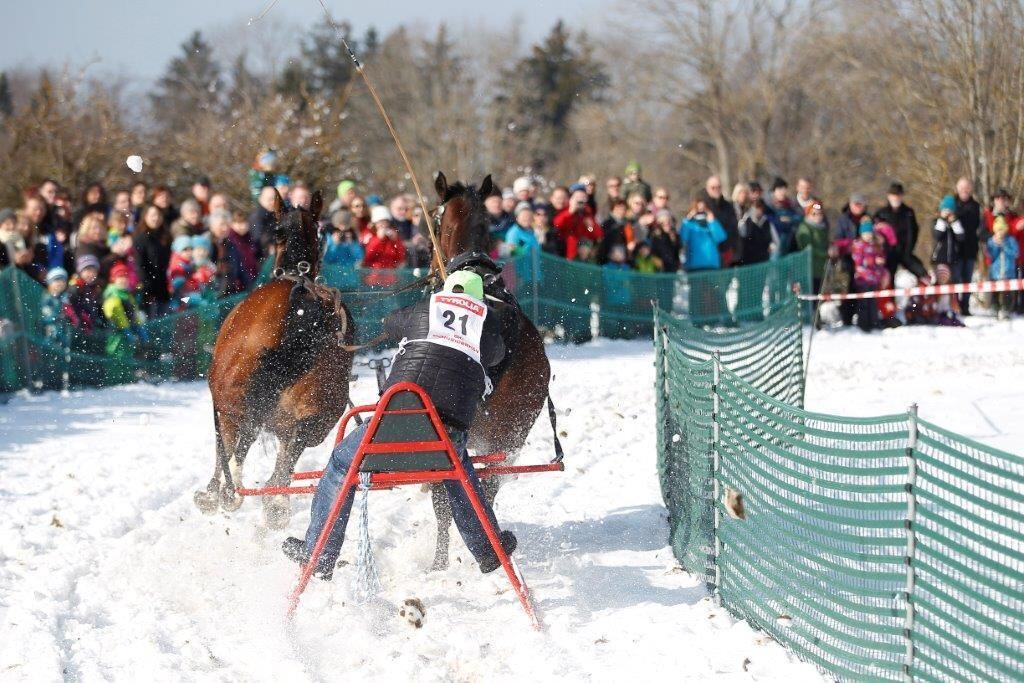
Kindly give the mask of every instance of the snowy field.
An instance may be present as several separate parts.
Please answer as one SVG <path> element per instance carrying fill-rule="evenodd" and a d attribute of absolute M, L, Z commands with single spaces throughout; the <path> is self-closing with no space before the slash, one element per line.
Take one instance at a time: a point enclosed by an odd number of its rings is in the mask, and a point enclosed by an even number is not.
<path fill-rule="evenodd" d="M 192 504 L 192 492 L 208 480 L 212 468 L 213 436 L 208 393 L 202 384 L 145 385 L 13 399 L 0 413 L 0 680 L 336 680 L 344 677 L 431 680 L 539 679 L 600 680 L 671 678 L 685 680 L 820 680 L 814 668 L 788 655 L 779 645 L 715 608 L 697 581 L 674 567 L 656 476 L 652 352 L 649 342 L 600 342 L 578 348 L 554 348 L 555 396 L 565 437 L 567 472 L 526 476 L 507 484 L 498 497 L 497 516 L 521 540 L 516 556 L 547 628 L 535 634 L 500 571 L 483 577 L 454 534 L 451 570 L 426 574 L 433 553 L 433 521 L 427 496 L 411 488 L 371 495 L 371 526 L 384 593 L 376 604 L 351 604 L 353 566 L 339 568 L 332 583 L 312 582 L 291 625 L 282 616 L 298 569 L 279 553 L 280 540 L 305 529 L 308 498 L 294 499 L 292 525 L 284 532 L 262 527 L 259 503 L 250 499 L 233 515 L 202 516 Z M 1019 451 L 1024 425 L 1013 417 L 1024 403 L 1024 353 L 1011 326 L 971 319 L 971 329 L 904 329 L 866 336 L 852 330 L 816 334 L 806 403 L 811 409 L 858 415 L 900 411 L 917 400 L 923 417 L 998 447 Z M 551 457 L 550 430 L 544 422 L 535 429 L 521 462 L 541 462 Z M 420 630 L 397 617 L 398 606 L 410 596 L 424 601 L 427 619 Z M 256 443 L 246 480 L 254 484 L 269 474 L 272 462 Z M 374 381 L 364 368 L 353 389 L 357 402 L 374 398 Z M 300 466 L 319 466 L 328 453 L 324 446 L 307 452 Z M 352 562 L 356 543 L 349 542 L 341 558 Z"/>

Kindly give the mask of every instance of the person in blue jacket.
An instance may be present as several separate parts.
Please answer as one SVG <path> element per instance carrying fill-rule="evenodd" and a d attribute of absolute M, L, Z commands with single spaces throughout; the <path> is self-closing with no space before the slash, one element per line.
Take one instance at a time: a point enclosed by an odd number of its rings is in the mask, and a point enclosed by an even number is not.
<path fill-rule="evenodd" d="M 693 203 L 689 212 L 679 227 L 680 240 L 684 248 L 686 257 L 685 268 L 688 272 L 719 269 L 721 262 L 718 245 L 726 240 L 726 234 L 722 225 L 708 209 L 703 199 L 697 199 Z"/>
<path fill-rule="evenodd" d="M 679 228 L 680 239 L 685 253 L 685 262 L 684 267 L 687 273 L 719 269 L 721 265 L 719 246 L 728 238 L 724 229 L 702 199 L 698 198 L 691 203 L 691 208 Z M 700 277 L 690 282 L 690 301 L 689 312 L 693 318 L 724 320 L 729 316 L 724 291 L 718 291 Z"/>
<path fill-rule="evenodd" d="M 514 210 L 515 220 L 504 235 L 504 243 L 510 251 L 509 256 L 516 257 L 529 253 L 533 250 L 539 248 L 539 243 L 532 228 L 534 214 L 532 205 L 526 201 L 520 201 Z"/>

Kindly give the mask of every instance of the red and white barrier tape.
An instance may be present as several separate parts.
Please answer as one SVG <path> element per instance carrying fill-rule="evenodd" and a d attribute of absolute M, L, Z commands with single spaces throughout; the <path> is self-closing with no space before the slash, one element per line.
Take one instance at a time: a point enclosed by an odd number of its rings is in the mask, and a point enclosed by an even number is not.
<path fill-rule="evenodd" d="M 920 295 L 942 295 L 984 292 L 1007 292 L 1024 290 L 1024 279 L 1013 279 L 1010 280 L 989 281 L 974 283 L 919 286 L 908 288 L 883 290 L 842 294 L 803 294 L 797 293 L 798 298 L 802 300 L 834 301 L 915 296 Z"/>

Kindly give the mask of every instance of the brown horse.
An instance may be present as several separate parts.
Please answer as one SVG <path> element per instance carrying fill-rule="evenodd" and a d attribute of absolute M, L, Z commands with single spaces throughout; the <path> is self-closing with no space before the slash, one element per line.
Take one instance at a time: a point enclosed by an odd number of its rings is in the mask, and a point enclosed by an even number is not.
<path fill-rule="evenodd" d="M 486 226 L 483 200 L 493 189 L 491 176 L 485 177 L 479 188 L 458 183 L 451 185 L 440 171 L 434 184 L 439 197 L 440 234 L 438 240 L 443 258 L 455 265 L 461 260 L 484 277 L 485 293 L 515 306 L 519 316 L 508 316 L 514 323 L 514 328 L 506 330 L 504 336 L 510 352 L 494 372 L 494 388 L 477 413 L 469 432 L 469 447 L 480 453 L 507 452 L 509 464 L 513 461 L 549 397 L 550 367 L 541 334 L 500 282 L 499 271 L 490 267 L 489 259 L 473 259 L 475 255 L 486 255 L 489 249 L 489 236 Z M 438 570 L 448 567 L 449 532 L 452 513 L 443 487 L 434 487 L 431 493 L 438 522 L 438 532 L 433 569 Z M 501 477 L 492 477 L 483 482 L 488 503 L 494 503 Z M 549 409 L 554 427 L 554 411 L 549 402 Z"/>
<path fill-rule="evenodd" d="M 276 204 L 274 280 L 256 289 L 231 312 L 219 331 L 207 380 L 213 400 L 216 447 L 215 471 L 206 489 L 195 492 L 194 501 L 204 513 L 215 513 L 218 505 L 231 512 L 243 502 L 235 489 L 242 486 L 242 466 L 250 447 L 263 429 L 278 440 L 277 463 L 267 485 L 288 485 L 297 460 L 305 448 L 321 443 L 344 411 L 348 399 L 352 354 L 341 347 L 351 345 L 355 333 L 352 319 L 336 292 L 313 283 L 320 266 L 318 223 L 323 204 L 321 192 L 315 192 L 309 209 L 296 208 L 284 213 L 279 195 Z M 279 528 L 287 523 L 290 510 L 287 496 L 264 497 L 264 512 L 268 525 Z"/>

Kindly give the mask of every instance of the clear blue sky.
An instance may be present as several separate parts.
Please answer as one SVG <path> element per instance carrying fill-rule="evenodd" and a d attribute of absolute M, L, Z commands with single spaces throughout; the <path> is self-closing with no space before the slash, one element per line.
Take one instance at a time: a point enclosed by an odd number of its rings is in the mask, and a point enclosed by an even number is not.
<path fill-rule="evenodd" d="M 0 70 L 21 66 L 81 64 L 100 58 L 94 68 L 121 72 L 147 79 L 157 75 L 190 32 L 198 28 L 206 33 L 217 30 L 244 29 L 249 18 L 257 16 L 271 0 L 25 0 L 11 3 L 3 12 L 6 21 L 0 39 Z M 424 22 L 435 24 L 442 20 L 454 27 L 483 22 L 496 28 L 517 17 L 523 20 L 524 39 L 533 40 L 544 34 L 559 16 L 573 20 L 606 4 L 600 0 L 438 0 L 388 0 L 370 3 L 356 0 L 324 0 L 335 19 L 347 19 L 359 35 L 371 24 L 383 33 L 401 23 Z M 279 0 L 265 22 L 272 28 L 275 21 L 308 25 L 323 16 L 317 0 Z"/>

